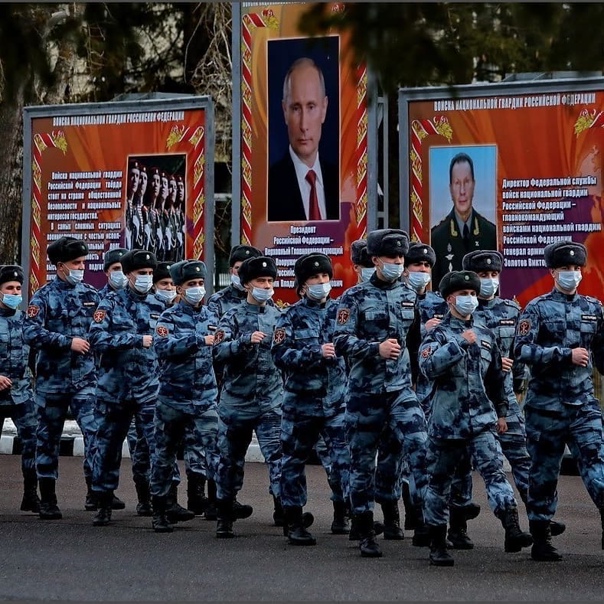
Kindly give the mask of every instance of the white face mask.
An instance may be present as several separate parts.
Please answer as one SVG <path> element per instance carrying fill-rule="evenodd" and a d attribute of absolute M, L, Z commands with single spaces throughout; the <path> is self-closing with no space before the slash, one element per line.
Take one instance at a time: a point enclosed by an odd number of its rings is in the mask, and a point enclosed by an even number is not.
<path fill-rule="evenodd" d="M 480 296 L 484 298 L 490 298 L 495 295 L 499 287 L 499 278 L 481 278 Z"/>
<path fill-rule="evenodd" d="M 6 294 L 2 294 L 2 301 L 4 305 L 11 309 L 15 310 L 21 304 L 22 300 L 22 294 L 8 294 L 4 293 Z"/>
<path fill-rule="evenodd" d="M 478 306 L 478 300 L 476 296 L 468 295 L 458 295 L 455 299 L 455 307 L 458 313 L 462 316 L 468 316 L 472 314 Z"/>
<path fill-rule="evenodd" d="M 375 271 L 375 267 L 368 268 L 364 266 L 361 270 L 361 280 L 364 282 L 369 281 L 371 277 L 374 273 Z"/>
<path fill-rule="evenodd" d="M 173 301 L 177 294 L 176 290 L 162 290 L 158 289 L 155 293 L 158 298 L 167 303 L 171 303 Z"/>
<path fill-rule="evenodd" d="M 134 288 L 138 293 L 144 294 L 149 292 L 153 284 L 153 275 L 138 275 L 135 280 Z"/>
<path fill-rule="evenodd" d="M 332 288 L 331 283 L 327 282 L 328 283 L 315 284 L 307 286 L 307 296 L 311 299 L 315 301 L 320 301 L 328 296 Z"/>
<path fill-rule="evenodd" d="M 184 291 L 184 296 L 187 302 L 196 307 L 203 299 L 205 295 L 206 291 L 203 286 L 197 286 L 195 287 L 190 287 Z"/>
<path fill-rule="evenodd" d="M 116 289 L 120 289 L 124 288 L 127 284 L 128 280 L 123 271 L 114 271 L 110 273 L 109 278 L 110 284 Z"/>
<path fill-rule="evenodd" d="M 582 279 L 582 273 L 578 271 L 559 271 L 557 278 L 558 285 L 565 291 L 571 291 L 575 290 L 578 286 Z"/>
<path fill-rule="evenodd" d="M 73 285 L 75 285 L 82 282 L 84 277 L 84 269 L 70 269 L 66 277 L 66 281 Z"/>
<path fill-rule="evenodd" d="M 245 291 L 245 289 L 241 284 L 240 279 L 238 275 L 231 274 L 230 278 L 232 285 L 236 288 L 241 291 Z"/>
<path fill-rule="evenodd" d="M 390 281 L 394 281 L 402 276 L 404 269 L 404 264 L 383 263 L 381 271 L 383 276 L 385 280 Z"/>
<path fill-rule="evenodd" d="M 274 289 L 268 289 L 253 287 L 252 292 L 252 296 L 257 302 L 262 303 L 267 301 L 273 297 L 274 293 Z"/>
<path fill-rule="evenodd" d="M 427 286 L 431 279 L 431 275 L 429 273 L 416 271 L 414 272 L 409 272 L 408 278 L 408 282 L 412 289 L 413 289 L 417 292 L 421 291 Z"/>

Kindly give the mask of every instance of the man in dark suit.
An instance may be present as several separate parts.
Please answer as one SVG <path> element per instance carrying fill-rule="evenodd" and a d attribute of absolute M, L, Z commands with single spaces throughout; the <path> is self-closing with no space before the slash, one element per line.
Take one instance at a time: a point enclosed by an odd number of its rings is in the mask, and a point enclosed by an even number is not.
<path fill-rule="evenodd" d="M 285 77 L 282 106 L 288 131 L 289 151 L 269 169 L 268 184 L 268 221 L 303 221 L 338 220 L 340 216 L 338 167 L 319 158 L 318 148 L 328 103 L 322 72 L 312 59 L 300 58 L 293 63 Z"/>
<path fill-rule="evenodd" d="M 453 202 L 453 207 L 450 213 L 437 225 L 431 229 L 431 245 L 435 251 L 436 261 L 432 270 L 432 281 L 436 287 L 444 275 L 449 272 L 462 270 L 462 258 L 467 253 L 476 250 L 497 250 L 497 230 L 495 225 L 477 212 L 472 205 L 475 187 L 474 168 L 472 159 L 466 153 L 459 153 L 451 160 L 449 172 L 450 176 L 450 191 Z"/>

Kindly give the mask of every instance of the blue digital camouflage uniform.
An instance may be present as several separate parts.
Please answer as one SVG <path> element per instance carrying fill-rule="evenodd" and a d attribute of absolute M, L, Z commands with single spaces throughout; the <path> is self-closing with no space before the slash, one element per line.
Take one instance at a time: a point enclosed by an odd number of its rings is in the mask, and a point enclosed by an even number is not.
<path fill-rule="evenodd" d="M 281 452 L 280 435 L 283 388 L 282 378 L 273 361 L 270 350 L 272 335 L 281 312 L 273 305 L 258 306 L 243 300 L 224 314 L 219 321 L 214 344 L 214 361 L 224 369 L 223 381 L 219 399 L 219 439 L 220 459 L 217 484 L 217 496 L 219 500 L 233 501 L 243 484 L 245 456 L 254 432 L 269 470 L 270 491 L 274 497 L 280 498 Z M 262 331 L 267 336 L 258 344 L 251 344 L 250 339 L 254 331 Z"/>
<path fill-rule="evenodd" d="M 342 356 L 331 359 L 323 358 L 321 345 L 332 342 L 338 303 L 330 298 L 323 305 L 305 297 L 293 305 L 285 309 L 275 331 L 272 347 L 272 352 L 275 363 L 283 373 L 284 381 L 283 416 L 281 427 L 281 440 L 283 452 L 281 480 L 281 499 L 284 507 L 305 507 L 307 500 L 305 465 L 321 435 L 326 446 L 330 463 L 327 475 L 332 494 L 331 501 L 344 503 L 348 501 L 350 457 L 347 447 L 344 421 L 345 405 L 346 365 Z"/>
<path fill-rule="evenodd" d="M 427 333 L 421 344 L 419 356 L 420 369 L 433 384 L 429 402 L 431 411 L 428 423 L 428 461 L 429 483 L 426 493 L 424 510 L 426 523 L 432 526 L 447 525 L 449 501 L 453 473 L 461 455 L 468 449 L 476 467 L 485 482 L 489 505 L 499 518 L 506 510 L 517 507 L 512 488 L 505 475 L 501 447 L 495 433 L 497 418 L 506 416 L 508 412 L 500 353 L 494 333 L 473 319 L 467 321 L 461 320 L 448 313 L 440 324 Z M 475 344 L 469 344 L 460 334 L 471 328 L 478 338 Z"/>
<path fill-rule="evenodd" d="M 152 496 L 167 497 L 174 480 L 173 475 L 178 447 L 186 437 L 201 446 L 204 453 L 209 478 L 215 480 L 218 461 L 217 438 L 218 425 L 217 402 L 217 385 L 213 368 L 212 346 L 206 345 L 205 339 L 216 327 L 217 319 L 204 305 L 197 308 L 183 300 L 165 310 L 160 317 L 155 330 L 154 345 L 160 365 L 160 389 L 154 417 L 154 432 L 155 452 L 152 457 L 150 486 Z"/>
<path fill-rule="evenodd" d="M 60 445 L 64 422 L 69 408 L 83 435 L 85 449 L 84 474 L 88 482 L 91 477 L 94 452 L 94 438 L 97 427 L 95 411 L 95 389 L 97 376 L 96 361 L 97 350 L 91 345 L 89 353 L 81 354 L 70 350 L 73 337 L 88 339 L 88 329 L 99 300 L 97 289 L 85 283 L 72 284 L 56 277 L 35 293 L 30 301 L 24 326 L 24 337 L 26 342 L 37 351 L 36 360 L 34 396 L 38 412 L 36 455 L 36 467 L 38 478 L 57 479 Z"/>
<path fill-rule="evenodd" d="M 101 353 L 101 359 L 97 391 L 97 410 L 101 419 L 96 438 L 97 448 L 94 461 L 93 478 L 93 492 L 102 493 L 114 491 L 118 487 L 122 445 L 127 435 L 133 416 L 146 439 L 150 450 L 154 451 L 153 428 L 153 417 L 159 384 L 157 355 L 153 346 L 143 348 L 143 336 L 154 334 L 157 321 L 166 306 L 151 294 L 140 294 L 128 287 L 112 293 L 102 300 L 94 314 L 94 319 L 90 327 L 90 340 L 95 350 Z"/>
<path fill-rule="evenodd" d="M 213 313 L 216 317 L 220 318 L 233 308 L 238 308 L 242 303 L 246 301 L 247 293 L 245 290 L 240 290 L 232 284 L 229 285 L 214 293 L 207 301 L 207 307 L 209 311 Z"/>
<path fill-rule="evenodd" d="M 22 445 L 21 461 L 22 465 L 22 472 L 24 477 L 33 475 L 33 482 L 35 486 L 35 459 L 37 418 L 32 389 L 32 376 L 28 366 L 29 347 L 24 341 L 23 331 L 25 315 L 22 311 L 5 308 L 0 308 L 0 374 L 10 379 L 12 383 L 11 387 L 0 392 L 0 429 L 6 418 L 11 418 L 16 427 L 18 436 Z"/>
<path fill-rule="evenodd" d="M 383 429 L 389 429 L 394 437 L 390 442 L 402 453 L 411 470 L 414 504 L 421 507 L 427 480 L 425 472 L 425 457 L 426 429 L 425 418 L 412 387 L 413 382 L 412 373 L 417 364 L 417 347 L 420 335 L 419 317 L 416 305 L 416 294 L 399 280 L 389 283 L 382 281 L 374 274 L 369 281 L 355 285 L 341 296 L 334 335 L 334 342 L 337 354 L 345 356 L 349 366 L 346 400 L 346 421 L 351 463 L 350 472 L 350 496 L 353 513 L 360 514 L 373 510 L 379 492 L 390 499 L 395 499 L 401 473 L 402 455 L 389 455 L 392 467 L 386 468 L 382 462 L 377 475 L 375 471 L 375 458 Z M 401 347 L 401 356 L 396 360 L 384 359 L 379 356 L 379 344 L 389 338 L 396 338 Z"/>
<path fill-rule="evenodd" d="M 590 496 L 598 508 L 604 508 L 604 462 L 602 454 L 602 415 L 599 403 L 594 394 L 593 375 L 594 362 L 602 373 L 603 338 L 603 314 L 601 302 L 597 299 L 577 294 L 568 296 L 556 289 L 529 302 L 519 318 L 514 347 L 515 358 L 529 366 L 530 378 L 524 405 L 528 449 L 532 462 L 529 480 L 527 509 L 530 522 L 551 520 L 557 508 L 557 482 L 566 443 L 577 462 L 581 476 Z M 582 347 L 592 352 L 589 363 L 584 367 L 573 364 L 571 360 L 572 348 Z"/>

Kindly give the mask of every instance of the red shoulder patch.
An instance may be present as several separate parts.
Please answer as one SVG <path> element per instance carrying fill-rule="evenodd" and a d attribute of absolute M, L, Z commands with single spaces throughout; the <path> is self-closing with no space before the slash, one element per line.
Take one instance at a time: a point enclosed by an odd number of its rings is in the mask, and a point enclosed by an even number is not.
<path fill-rule="evenodd" d="M 158 336 L 163 337 L 167 337 L 169 334 L 167 327 L 161 325 L 156 327 L 156 332 Z"/>
<path fill-rule="evenodd" d="M 337 323 L 341 325 L 346 324 L 348 321 L 350 317 L 350 310 L 348 309 L 341 309 L 338 311 L 337 318 Z"/>
<path fill-rule="evenodd" d="M 275 330 L 273 339 L 275 344 L 279 344 L 283 342 L 285 339 L 286 333 L 285 328 L 279 328 Z"/>
<path fill-rule="evenodd" d="M 98 323 L 101 323 L 104 319 L 106 315 L 106 311 L 104 310 L 96 310 L 93 315 L 93 320 Z"/>
<path fill-rule="evenodd" d="M 39 312 L 40 308 L 38 306 L 34 305 L 30 305 L 27 309 L 27 316 L 31 318 L 36 317 Z"/>
<path fill-rule="evenodd" d="M 214 337 L 214 345 L 218 344 L 224 340 L 225 334 L 224 330 L 220 329 L 215 332 Z"/>
<path fill-rule="evenodd" d="M 529 333 L 531 328 L 531 324 L 530 320 L 524 319 L 519 323 L 518 327 L 518 331 L 519 335 L 524 336 L 525 336 Z"/>
<path fill-rule="evenodd" d="M 427 358 L 432 355 L 431 354 L 432 351 L 430 345 L 422 350 L 421 355 L 422 358 Z"/>

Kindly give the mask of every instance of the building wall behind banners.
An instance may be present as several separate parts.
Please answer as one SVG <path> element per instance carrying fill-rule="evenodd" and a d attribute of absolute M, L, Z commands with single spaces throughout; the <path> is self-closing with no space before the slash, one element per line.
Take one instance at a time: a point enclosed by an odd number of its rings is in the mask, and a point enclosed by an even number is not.
<path fill-rule="evenodd" d="M 184 258 L 200 258 L 213 267 L 213 124 L 211 100 L 204 97 L 185 101 L 148 101 L 50 107 L 30 107 L 25 110 L 25 155 L 24 226 L 28 230 L 23 239 L 23 262 L 29 269 L 29 295 L 54 276 L 55 267 L 46 261 L 46 246 L 63 235 L 81 238 L 90 246 L 85 281 L 100 289 L 106 282 L 103 267 L 103 253 L 115 247 L 150 249 L 162 260 L 177 261 Z"/>
<path fill-rule="evenodd" d="M 498 248 L 506 258 L 501 279 L 501 296 L 509 298 L 516 297 L 522 306 L 534 297 L 550 290 L 554 283 L 543 262 L 543 249 L 548 244 L 562 239 L 585 243 L 589 253 L 580 292 L 602 299 L 604 289 L 604 263 L 600 252 L 604 237 L 602 230 L 603 221 L 601 153 L 604 133 L 604 80 L 592 81 L 563 80 L 510 86 L 500 85 L 459 87 L 455 94 L 445 89 L 400 90 L 399 99 L 401 146 L 401 199 L 408 200 L 408 206 L 401 206 L 401 216 L 407 217 L 412 239 L 430 242 L 431 228 L 446 216 L 453 207 L 449 189 L 449 161 L 459 150 L 473 157 L 476 167 L 474 204 L 475 210 L 496 224 Z"/>
<path fill-rule="evenodd" d="M 368 209 L 377 193 L 368 188 L 368 159 L 376 142 L 368 143 L 368 121 L 372 119 L 368 99 L 368 79 L 366 67 L 350 63 L 350 42 L 347 36 L 332 33 L 320 38 L 306 38 L 299 32 L 298 21 L 307 6 L 303 3 L 269 4 L 243 3 L 234 13 L 234 33 L 239 27 L 241 60 L 240 128 L 235 127 L 234 138 L 241 137 L 241 163 L 240 172 L 241 194 L 240 207 L 235 199 L 234 212 L 240 212 L 241 242 L 253 245 L 274 258 L 279 268 L 275 298 L 277 303 L 285 305 L 297 301 L 293 268 L 295 260 L 303 254 L 317 251 L 331 256 L 334 267 L 333 287 L 336 296 L 357 281 L 350 260 L 350 242 L 366 235 Z M 334 167 L 339 205 L 339 212 L 325 220 L 311 222 L 304 219 L 272 220 L 269 210 L 269 171 L 288 151 L 288 134 L 281 105 L 284 77 L 290 65 L 300 57 L 311 57 L 324 73 L 328 103 L 325 120 L 322 127 L 319 157 Z M 293 206 L 293 192 L 283 190 L 281 203 L 285 209 Z M 345 3 L 331 3 L 333 11 L 345 10 Z M 239 50 L 235 41 L 234 52 Z"/>

